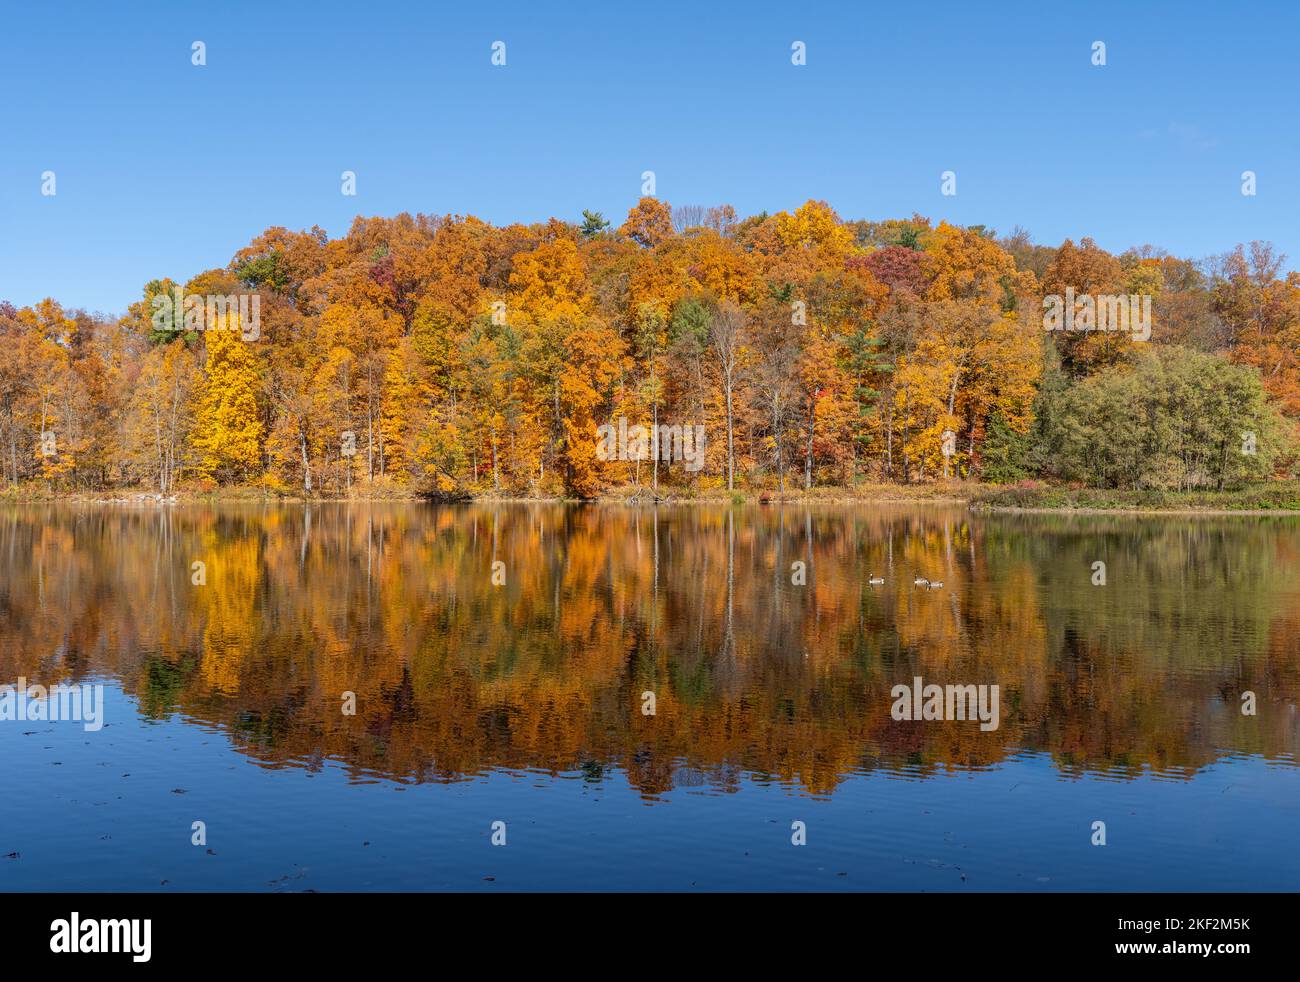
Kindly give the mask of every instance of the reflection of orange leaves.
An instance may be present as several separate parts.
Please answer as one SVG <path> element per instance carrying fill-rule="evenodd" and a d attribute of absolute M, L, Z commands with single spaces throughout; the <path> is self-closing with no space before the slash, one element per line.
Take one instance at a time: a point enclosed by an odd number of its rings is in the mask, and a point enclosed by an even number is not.
<path fill-rule="evenodd" d="M 38 678 L 55 652 L 78 652 L 74 665 L 122 677 L 128 689 L 143 696 L 155 677 L 142 658 L 162 658 L 176 670 L 176 687 L 160 694 L 187 715 L 225 728 L 244 751 L 273 766 L 326 755 L 358 771 L 417 780 L 446 780 L 500 766 L 570 772 L 587 765 L 619 765 L 647 796 L 698 780 L 733 788 L 754 772 L 823 795 L 861 767 L 912 767 L 917 774 L 994 764 L 1018 746 L 1050 752 L 1063 770 L 1104 769 L 1129 775 L 1149 765 L 1176 773 L 1202 766 L 1227 746 L 1280 759 L 1295 751 L 1295 733 L 1285 725 L 1243 725 L 1237 703 L 1242 687 L 1257 689 L 1263 706 L 1295 701 L 1292 564 L 1300 545 L 1275 527 L 1160 524 L 1145 527 L 1132 574 L 1147 583 L 1179 578 L 1181 592 L 1101 593 L 1088 582 L 1088 558 L 1131 542 L 1134 526 L 1064 517 L 1022 524 L 946 508 L 841 510 L 486 506 L 433 509 L 375 505 L 349 508 L 125 511 L 21 513 L 0 527 L 0 555 L 13 616 L 0 622 L 0 676 Z M 960 723 L 912 725 L 890 719 L 891 687 L 917 676 L 938 684 L 1000 684 L 1002 726 L 990 734 Z M 1211 541 L 1236 579 L 1248 574 L 1252 587 L 1225 607 L 1218 563 L 1203 561 Z M 1173 637 L 1208 638 L 1192 671 L 1166 662 Z M 207 562 L 207 586 L 191 586 L 189 561 Z M 913 587 L 916 574 L 945 581 L 941 591 Z M 806 586 L 789 581 L 794 560 L 806 563 Z M 640 714 L 644 691 L 656 693 L 656 716 Z M 346 691 L 356 693 L 357 716 L 339 712 Z M 492 584 L 492 562 L 504 563 L 505 584 Z"/>
<path fill-rule="evenodd" d="M 203 609 L 205 622 L 202 650 L 202 676 L 209 687 L 227 696 L 239 692 L 244 665 L 253 657 L 258 639 L 258 620 L 253 613 L 257 595 L 261 557 L 257 539 L 244 536 L 218 537 L 214 528 L 205 537 L 204 557 L 206 585 L 191 585 L 195 602 Z"/>

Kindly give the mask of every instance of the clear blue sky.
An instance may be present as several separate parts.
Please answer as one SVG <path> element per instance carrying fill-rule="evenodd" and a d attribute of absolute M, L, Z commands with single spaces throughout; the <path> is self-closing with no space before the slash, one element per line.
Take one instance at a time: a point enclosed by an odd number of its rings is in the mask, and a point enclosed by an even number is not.
<path fill-rule="evenodd" d="M 1196 258 L 1260 237 L 1300 261 L 1300 128 L 1296 124 L 1300 4 L 1150 3 L 802 2 L 489 3 L 2 2 L 0 20 L 0 297 L 23 306 L 50 294 L 69 306 L 119 313 L 152 277 L 184 278 L 219 265 L 268 225 L 345 231 L 355 214 L 470 213 L 494 222 L 576 219 L 586 207 L 620 220 L 639 195 L 642 170 L 656 171 L 659 197 L 672 203 L 733 204 L 741 214 L 792 208 L 810 197 L 827 199 L 844 218 L 929 217 L 1008 230 L 1018 223 L 1046 244 L 1089 235 L 1114 252 L 1145 241 Z M 956 171 L 958 196 L 940 196 L 940 172 Z M 1240 173 L 1258 172 L 1258 196 L 1240 194 Z M 344 169 L 358 173 L 358 196 L 339 194 Z M 40 195 L 40 174 L 57 172 L 57 196 Z M 494 40 L 507 42 L 507 66 L 489 64 Z M 194 40 L 207 43 L 207 67 L 190 65 Z M 1094 40 L 1107 43 L 1107 66 L 1089 63 Z M 807 66 L 791 66 L 790 45 L 807 44 Z"/>

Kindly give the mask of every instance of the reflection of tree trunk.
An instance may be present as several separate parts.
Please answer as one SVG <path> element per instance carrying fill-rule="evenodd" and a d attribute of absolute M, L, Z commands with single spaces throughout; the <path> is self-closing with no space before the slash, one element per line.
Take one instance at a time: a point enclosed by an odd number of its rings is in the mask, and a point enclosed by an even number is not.
<path fill-rule="evenodd" d="M 810 592 L 813 587 L 814 558 L 813 543 L 813 530 L 810 511 L 805 507 L 805 550 L 806 560 L 805 581 L 806 587 Z M 816 609 L 814 604 L 814 616 L 816 616 Z"/>
<path fill-rule="evenodd" d="M 659 512 L 656 504 L 653 514 L 653 595 L 652 618 L 652 631 L 657 618 L 659 574 Z"/>
<path fill-rule="evenodd" d="M 720 678 L 728 684 L 736 677 L 736 649 L 734 631 L 734 550 L 735 542 L 734 511 L 729 511 L 727 516 L 728 528 L 726 587 L 726 597 L 723 638 L 717 661 Z"/>
<path fill-rule="evenodd" d="M 570 529 L 566 527 L 562 529 L 563 537 L 557 536 L 557 540 L 564 542 L 564 553 L 557 553 L 552 563 L 553 592 L 552 607 L 552 625 L 557 631 L 561 622 L 560 613 L 563 573 L 565 566 L 567 548 L 571 537 Z"/>
<path fill-rule="evenodd" d="M 371 603 L 373 581 L 373 513 L 369 511 L 372 505 L 367 505 L 367 588 L 366 592 L 367 622 L 368 627 L 372 622 L 373 618 Z"/>
<path fill-rule="evenodd" d="M 951 523 L 950 519 L 944 519 L 945 576 L 949 592 L 950 606 L 953 616 L 956 631 L 960 633 L 963 629 L 958 600 L 958 587 L 955 578 L 955 568 L 953 552 Z"/>
<path fill-rule="evenodd" d="M 308 503 L 304 505 L 303 534 L 302 542 L 300 552 L 300 566 L 305 565 L 305 560 L 311 529 L 311 505 Z"/>
<path fill-rule="evenodd" d="M 783 577 L 791 577 L 791 566 L 784 562 L 784 545 L 786 526 L 786 512 L 784 502 L 777 502 L 777 519 L 775 527 L 774 564 L 771 601 L 768 606 L 769 614 L 769 624 L 765 633 L 768 643 L 780 644 L 784 639 L 783 607 L 782 603 Z"/>
<path fill-rule="evenodd" d="M 650 642 L 653 662 L 657 667 L 659 659 L 659 651 L 657 641 L 659 569 L 659 514 L 657 506 L 653 512 L 652 525 L 652 597 L 650 615 Z"/>
<path fill-rule="evenodd" d="M 779 609 L 779 598 L 783 568 L 783 552 L 785 521 L 785 510 L 784 503 L 778 503 L 778 514 L 779 518 L 776 533 L 774 573 L 774 591 L 772 608 L 775 614 Z"/>

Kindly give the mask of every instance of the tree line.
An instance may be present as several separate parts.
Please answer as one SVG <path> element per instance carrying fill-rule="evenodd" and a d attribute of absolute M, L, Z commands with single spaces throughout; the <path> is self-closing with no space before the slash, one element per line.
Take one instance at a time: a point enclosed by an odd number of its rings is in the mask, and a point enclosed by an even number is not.
<path fill-rule="evenodd" d="M 1300 278 L 1266 242 L 1194 262 L 1145 245 L 1113 256 L 1088 239 L 1044 247 L 1019 228 L 1008 235 L 928 220 L 844 221 L 825 202 L 739 219 L 731 207 L 678 207 L 643 197 L 617 228 L 596 212 L 579 221 L 496 227 L 473 217 L 413 215 L 356 219 L 345 237 L 270 227 L 227 264 L 187 280 L 153 279 L 121 318 L 66 309 L 52 298 L 22 309 L 0 302 L 0 473 L 9 486 L 57 492 L 133 488 L 169 493 L 237 485 L 304 495 L 403 492 L 590 497 L 631 485 L 688 494 L 966 478 L 1002 483 L 1044 478 L 1106 487 L 1227 488 L 1291 473 L 1300 407 Z M 704 425 L 706 465 L 696 470 L 659 459 L 608 460 L 599 451 L 598 427 L 621 419 L 643 427 Z M 1114 330 L 1045 330 L 1044 309 L 1063 295 L 1082 308 L 1098 297 L 1150 297 L 1150 337 Z M 255 332 L 230 307 L 223 320 L 158 317 L 178 296 L 233 299 L 257 296 Z"/>

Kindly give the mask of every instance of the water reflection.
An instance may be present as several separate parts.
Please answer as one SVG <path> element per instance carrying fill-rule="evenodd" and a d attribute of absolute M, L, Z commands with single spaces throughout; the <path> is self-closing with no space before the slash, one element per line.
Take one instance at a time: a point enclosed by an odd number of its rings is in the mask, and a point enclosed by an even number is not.
<path fill-rule="evenodd" d="M 269 766 L 345 764 L 359 780 L 452 781 L 497 768 L 600 774 L 616 766 L 646 798 L 683 784 L 736 789 L 753 780 L 785 782 L 827 796 L 851 773 L 881 769 L 913 776 L 993 765 L 1025 749 L 1050 753 L 1059 774 L 1187 775 L 1225 755 L 1249 754 L 1295 763 L 1300 654 L 1300 519 L 974 516 L 957 507 L 662 508 L 544 505 L 355 505 L 136 509 L 59 505 L 7 507 L 0 518 L 0 680 L 116 677 L 149 717 L 181 716 L 220 728 L 240 751 Z M 898 723 L 890 718 L 890 688 L 913 679 L 1001 686 L 1001 727 L 984 733 L 976 723 Z M 1241 714 L 1241 694 L 1256 693 L 1258 716 Z M 1092 585 L 1097 561 L 1106 563 L 1106 586 Z M 944 581 L 942 590 L 916 588 L 916 577 Z M 356 693 L 356 716 L 341 711 L 347 692 Z M 655 715 L 642 714 L 645 692 L 655 693 Z"/>

